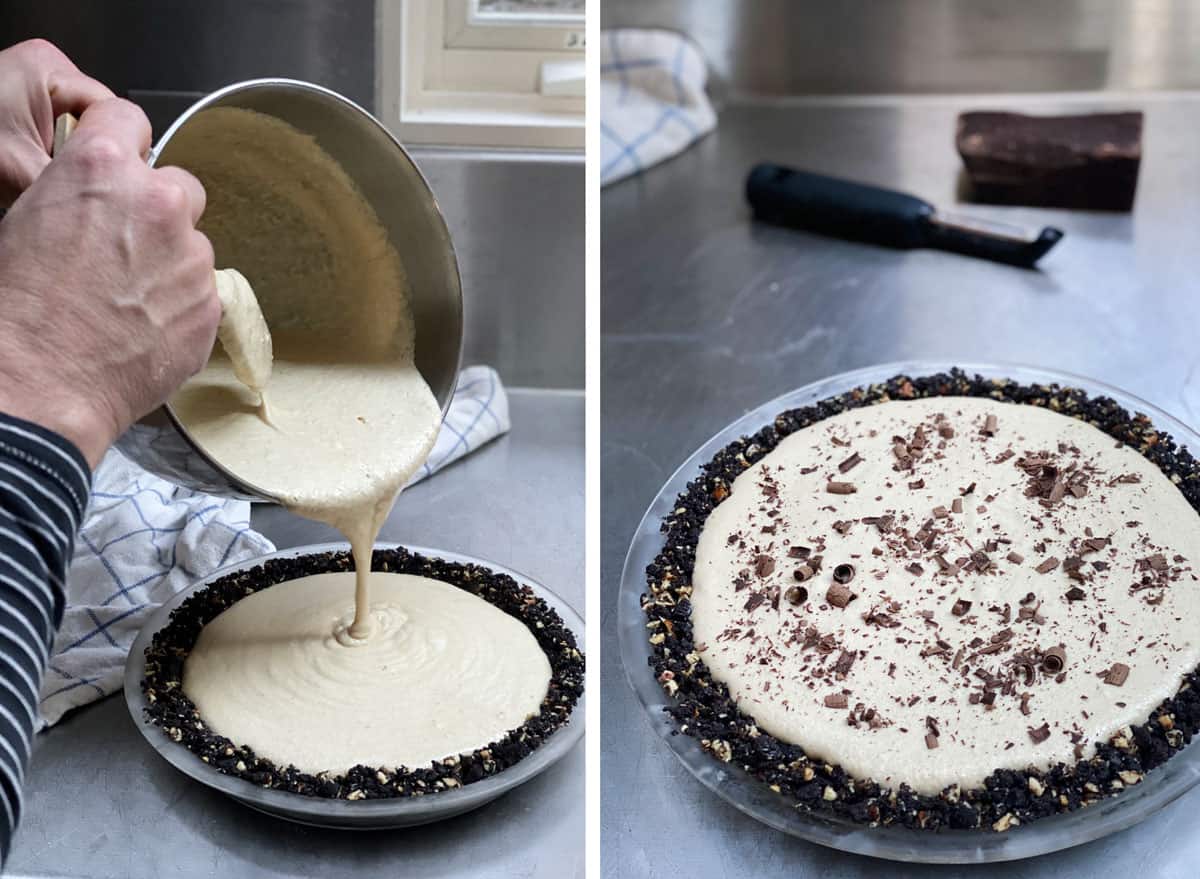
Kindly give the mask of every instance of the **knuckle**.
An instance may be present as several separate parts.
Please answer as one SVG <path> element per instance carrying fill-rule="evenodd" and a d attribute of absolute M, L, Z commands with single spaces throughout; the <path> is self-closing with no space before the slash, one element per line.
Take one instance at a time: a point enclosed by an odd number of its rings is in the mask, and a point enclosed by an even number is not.
<path fill-rule="evenodd" d="M 72 153 L 85 171 L 93 175 L 107 175 L 125 159 L 124 152 L 119 142 L 108 135 L 97 134 L 88 137 L 81 143 L 77 144 Z"/>
<path fill-rule="evenodd" d="M 14 49 L 33 61 L 48 62 L 56 62 L 65 58 L 64 54 L 51 42 L 43 38 L 33 38 L 16 45 Z"/>
<path fill-rule="evenodd" d="M 148 203 L 152 214 L 156 219 L 168 221 L 188 214 L 188 194 L 182 185 L 176 181 L 159 177 L 154 180 L 147 194 Z"/>

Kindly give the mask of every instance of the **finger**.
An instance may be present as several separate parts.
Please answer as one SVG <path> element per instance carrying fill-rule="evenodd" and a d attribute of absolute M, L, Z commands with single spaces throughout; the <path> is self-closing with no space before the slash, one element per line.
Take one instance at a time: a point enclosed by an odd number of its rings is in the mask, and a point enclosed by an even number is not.
<path fill-rule="evenodd" d="M 117 142 L 121 147 L 130 150 L 143 157 L 148 153 L 151 143 L 152 132 L 150 123 L 144 112 L 136 105 L 120 98 L 110 98 L 92 104 L 82 115 L 70 142 L 82 140 L 87 136 L 104 135 Z"/>
<path fill-rule="evenodd" d="M 70 69 L 64 69 L 52 72 L 48 78 L 48 88 L 54 116 L 67 112 L 78 116 L 84 112 L 93 104 L 115 98 L 113 92 L 100 82 L 87 76 L 72 66 Z"/>
<path fill-rule="evenodd" d="M 156 169 L 153 173 L 161 179 L 178 185 L 187 193 L 192 226 L 196 225 L 203 213 L 206 205 L 206 191 L 198 179 L 184 169 L 174 166 L 168 166 Z"/>

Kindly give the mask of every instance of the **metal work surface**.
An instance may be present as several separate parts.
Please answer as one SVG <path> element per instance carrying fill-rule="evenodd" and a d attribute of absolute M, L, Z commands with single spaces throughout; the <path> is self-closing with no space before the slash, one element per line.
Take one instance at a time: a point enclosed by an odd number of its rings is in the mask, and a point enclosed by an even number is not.
<path fill-rule="evenodd" d="M 642 514 L 662 483 L 692 451 L 729 422 L 776 395 L 832 374 L 880 362 L 908 359 L 1025 362 L 1092 376 L 1139 395 L 1193 425 L 1200 415 L 1199 356 L 1193 339 L 1200 307 L 1195 231 L 1200 218 L 1200 156 L 1189 140 L 1200 125 L 1200 95 L 1093 98 L 946 98 L 782 102 L 729 106 L 712 135 L 674 160 L 604 191 L 602 211 L 602 641 L 615 645 L 615 599 L 624 555 Z M 960 162 L 953 148 L 954 116 L 967 108 L 1029 109 L 1034 112 L 1140 108 L 1146 111 L 1145 153 L 1135 213 L 1128 215 L 963 205 L 962 213 L 1029 225 L 1056 224 L 1068 234 L 1034 272 L 934 251 L 891 251 L 754 224 L 741 194 L 746 173 L 757 160 L 769 160 L 902 189 L 942 206 L 954 206 Z M 653 734 L 623 675 L 615 648 L 603 656 L 602 791 L 603 874 L 607 877 L 770 877 L 951 876 L 968 872 L 957 868 L 891 864 L 829 850 L 784 836 L 727 807 L 692 778 Z M 1085 876 L 1126 873 L 1173 878 L 1193 875 L 1200 852 L 1200 793 L 1194 792 L 1144 823 L 1110 838 L 1031 861 L 972 868 L 969 876 Z"/>
<path fill-rule="evenodd" d="M 85 707 L 39 738 L 26 784 L 25 811 L 5 873 L 6 877 L 86 877 L 98 879 L 289 876 L 354 877 L 401 875 L 412 877 L 582 877 L 584 873 L 584 757 L 582 745 L 545 773 L 478 811 L 438 824 L 404 831 L 350 832 L 307 828 L 259 814 L 193 782 L 162 761 L 141 738 L 119 696 Z M 581 611 L 584 606 L 584 405 L 581 394 L 510 391 L 513 432 L 404 493 L 379 539 L 456 550 L 507 565 L 540 581 Z M 278 507 L 259 506 L 253 512 L 254 525 L 280 547 L 342 539 L 333 530 L 293 516 Z"/>
<path fill-rule="evenodd" d="M 836 3 L 777 0 L 604 0 L 601 10 L 601 28 L 656 27 L 686 32 L 702 49 L 719 89 L 734 94 L 905 94 L 1195 88 L 1200 85 L 1200 10 L 1192 0 L 978 0 L 966 3 L 943 0 L 842 0 Z"/>

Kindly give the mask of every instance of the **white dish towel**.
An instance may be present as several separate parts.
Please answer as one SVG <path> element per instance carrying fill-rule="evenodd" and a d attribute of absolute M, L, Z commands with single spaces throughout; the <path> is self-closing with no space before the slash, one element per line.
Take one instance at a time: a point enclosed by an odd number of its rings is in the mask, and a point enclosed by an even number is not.
<path fill-rule="evenodd" d="M 707 65 L 698 48 L 682 34 L 663 30 L 619 29 L 601 33 L 601 181 L 603 186 L 640 172 L 683 151 L 715 128 L 716 115 L 706 93 Z"/>
<path fill-rule="evenodd" d="M 120 690 L 127 651 L 149 615 L 168 598 L 222 567 L 275 550 L 274 544 L 250 528 L 250 503 L 193 492 L 154 476 L 113 450 L 107 454 L 94 474 L 92 497 L 77 540 L 67 582 L 68 602 L 41 691 L 40 712 L 44 726 L 56 724 L 66 712 Z M 510 430 L 507 396 L 496 372 L 486 365 L 464 368 L 434 448 L 426 464 L 410 483 L 415 483 Z"/>

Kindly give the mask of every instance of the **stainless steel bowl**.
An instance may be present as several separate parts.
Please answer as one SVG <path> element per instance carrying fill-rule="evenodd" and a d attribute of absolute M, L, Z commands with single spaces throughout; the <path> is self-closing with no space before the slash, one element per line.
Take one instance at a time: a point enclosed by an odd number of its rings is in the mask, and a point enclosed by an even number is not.
<path fill-rule="evenodd" d="M 218 107 L 244 108 L 274 117 L 313 137 L 321 148 L 341 165 L 380 219 L 400 257 L 407 276 L 416 330 L 416 364 L 441 406 L 443 417 L 453 394 L 460 363 L 463 328 L 462 288 L 456 257 L 446 223 L 428 183 L 400 142 L 366 110 L 339 94 L 311 83 L 286 79 L 261 79 L 232 84 L 196 102 L 170 127 L 151 151 L 148 162 L 153 166 L 202 110 Z M 221 496 L 260 500 L 275 500 L 271 493 L 241 479 L 204 452 L 167 404 L 142 419 L 119 439 L 116 447 L 147 470 L 185 487 Z M 276 246 L 285 252 L 292 243 L 282 235 Z"/>

